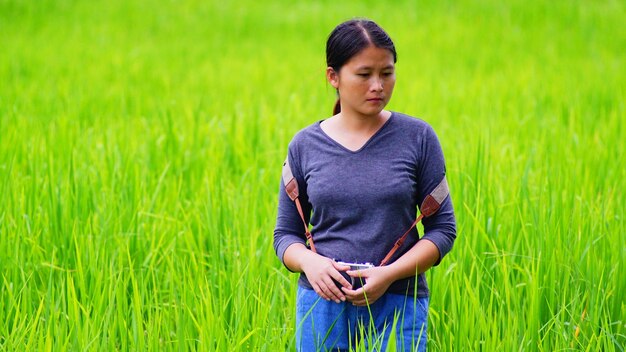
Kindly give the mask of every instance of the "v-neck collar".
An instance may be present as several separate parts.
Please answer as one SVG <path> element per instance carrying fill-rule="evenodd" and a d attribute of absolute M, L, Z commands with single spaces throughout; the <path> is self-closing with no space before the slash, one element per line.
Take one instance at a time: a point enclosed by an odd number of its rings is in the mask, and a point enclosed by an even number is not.
<path fill-rule="evenodd" d="M 321 122 L 325 120 L 318 121 L 316 125 L 320 132 L 324 136 L 334 144 L 339 147 L 345 151 L 350 152 L 348 153 L 356 154 L 360 152 L 364 149 L 381 133 L 394 117 L 395 113 L 392 111 L 388 119 L 383 124 L 361 147 L 356 150 L 352 150 L 346 147 L 328 135 L 321 127 Z"/>

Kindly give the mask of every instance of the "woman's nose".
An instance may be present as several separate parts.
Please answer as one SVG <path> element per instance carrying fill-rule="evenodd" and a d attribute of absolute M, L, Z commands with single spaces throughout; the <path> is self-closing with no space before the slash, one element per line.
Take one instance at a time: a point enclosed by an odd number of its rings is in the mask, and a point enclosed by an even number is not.
<path fill-rule="evenodd" d="M 373 91 L 382 91 L 383 89 L 383 82 L 382 78 L 374 78 L 370 88 Z"/>

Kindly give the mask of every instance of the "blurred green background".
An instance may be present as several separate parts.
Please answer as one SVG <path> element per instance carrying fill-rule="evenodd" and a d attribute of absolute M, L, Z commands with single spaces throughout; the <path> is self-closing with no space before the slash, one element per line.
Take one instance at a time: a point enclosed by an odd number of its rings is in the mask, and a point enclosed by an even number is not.
<path fill-rule="evenodd" d="M 359 15 L 376 20 L 392 36 L 398 50 L 397 83 L 389 109 L 420 117 L 433 126 L 443 145 L 458 224 L 458 237 L 452 252 L 428 276 L 431 292 L 429 350 L 586 350 L 623 351 L 626 341 L 626 225 L 624 221 L 626 76 L 624 68 L 626 5 L 623 1 L 342 1 L 50 1 L 0 0 L 0 350 L 293 350 L 296 275 L 288 273 L 275 256 L 272 245 L 280 170 L 290 138 L 303 127 L 330 116 L 336 96 L 325 80 L 325 40 L 336 24 Z"/>

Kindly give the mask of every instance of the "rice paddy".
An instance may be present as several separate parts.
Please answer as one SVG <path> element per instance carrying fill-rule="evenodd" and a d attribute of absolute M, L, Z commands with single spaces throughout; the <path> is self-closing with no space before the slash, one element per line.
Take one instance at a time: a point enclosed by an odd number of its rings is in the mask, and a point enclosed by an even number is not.
<path fill-rule="evenodd" d="M 296 275 L 289 273 L 276 258 L 272 245 L 280 173 L 289 140 L 300 129 L 329 116 L 336 96 L 324 79 L 326 37 L 338 22 L 360 15 L 376 20 L 393 37 L 398 51 L 397 84 L 389 109 L 419 117 L 434 126 L 446 155 L 448 178 L 457 218 L 458 236 L 451 253 L 427 275 L 431 291 L 428 345 L 430 351 L 584 350 L 589 351 L 624 351 L 626 344 L 626 136 L 625 3 L 621 1 L 395 1 L 235 2 L 221 1 L 150 1 L 0 0 L 0 351 L 119 350 L 278 351 L 294 349 Z"/>

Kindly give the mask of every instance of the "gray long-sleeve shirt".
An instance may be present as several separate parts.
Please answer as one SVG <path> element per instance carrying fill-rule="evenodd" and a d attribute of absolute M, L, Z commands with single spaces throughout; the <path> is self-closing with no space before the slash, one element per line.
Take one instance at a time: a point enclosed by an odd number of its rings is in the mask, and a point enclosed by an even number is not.
<path fill-rule="evenodd" d="M 395 242 L 410 226 L 416 217 L 418 207 L 424 199 L 439 183 L 445 175 L 445 162 L 439 142 L 432 128 L 426 122 L 394 111 L 391 116 L 379 130 L 357 151 L 351 151 L 332 139 L 320 128 L 320 120 L 298 132 L 290 143 L 288 149 L 289 163 L 299 186 L 300 199 L 306 219 L 313 226 L 311 231 L 318 254 L 338 260 L 361 263 L 368 262 L 378 265 L 393 246 Z M 305 243 L 304 228 L 294 202 L 289 199 L 281 179 L 277 220 L 274 232 L 274 247 L 277 255 L 283 262 L 283 255 L 288 246 L 295 243 Z M 456 236 L 455 220 L 451 199 L 447 197 L 438 212 L 423 220 L 425 235 L 421 238 L 431 240 L 439 250 L 440 260 L 450 251 Z M 418 298 L 428 296 L 429 290 L 423 273 L 415 277 L 399 280 L 391 285 L 387 292 L 413 295 L 416 282 Z M 402 246 L 394 255 L 392 262 L 413 247 L 418 240 L 418 231 L 414 228 Z M 301 286 L 312 288 L 303 273 L 298 281 Z"/>

